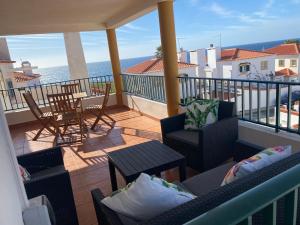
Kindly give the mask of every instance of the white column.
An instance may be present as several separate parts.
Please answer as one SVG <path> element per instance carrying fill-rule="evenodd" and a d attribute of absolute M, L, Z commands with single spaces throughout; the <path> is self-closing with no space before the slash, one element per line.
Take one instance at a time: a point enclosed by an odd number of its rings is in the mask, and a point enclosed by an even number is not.
<path fill-rule="evenodd" d="M 88 72 L 81 41 L 80 34 L 81 33 L 76 32 L 72 32 L 70 33 L 64 33 L 64 38 L 66 51 L 67 55 L 68 63 L 70 74 L 70 79 L 77 79 L 88 78 Z"/>
<path fill-rule="evenodd" d="M 4 113 L 1 100 L 0 102 L 0 128 L 1 132 L 0 139 L 0 178 L 1 182 L 0 187 L 0 224 L 15 225 L 23 225 L 22 210 L 28 206 L 28 200 L 25 191 L 23 183 L 20 175 L 16 157 L 10 134 Z"/>

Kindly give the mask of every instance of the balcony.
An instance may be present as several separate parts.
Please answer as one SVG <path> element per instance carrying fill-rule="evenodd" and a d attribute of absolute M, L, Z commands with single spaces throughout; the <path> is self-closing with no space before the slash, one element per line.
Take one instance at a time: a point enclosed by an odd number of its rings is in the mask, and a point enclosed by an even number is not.
<path fill-rule="evenodd" d="M 90 193 L 93 188 L 100 188 L 106 195 L 111 192 L 110 180 L 106 153 L 152 140 L 161 140 L 161 132 L 159 119 L 167 117 L 167 110 L 165 92 L 164 78 L 159 76 L 133 75 L 126 74 L 122 76 L 124 106 L 117 106 L 114 91 L 110 94 L 110 105 L 108 113 L 116 122 L 113 129 L 103 123 L 98 124 L 95 132 L 89 131 L 85 142 L 63 147 L 64 163 L 71 176 L 72 186 L 79 220 L 79 224 L 97 224 Z M 294 84 L 251 81 L 194 78 L 180 77 L 181 112 L 188 101 L 198 98 L 216 98 L 237 102 L 236 113 L 240 116 L 239 133 L 240 139 L 264 146 L 272 146 L 277 144 L 292 144 L 295 150 L 300 146 L 298 130 L 287 124 L 278 123 L 277 115 L 283 115 L 276 110 L 281 108 L 276 105 L 282 102 L 276 99 L 281 88 L 286 89 L 291 97 L 292 90 L 299 84 Z M 42 136 L 36 141 L 31 141 L 40 126 L 32 118 L 24 100 L 15 98 L 16 104 L 6 108 L 6 117 L 10 125 L 10 130 L 16 153 L 20 155 L 52 147 L 54 138 L 49 132 L 43 132 Z M 80 82 L 80 88 L 90 94 L 83 101 L 84 105 L 93 102 L 102 101 L 97 89 L 107 81 L 111 81 L 108 76 L 87 79 L 68 81 L 62 83 Z M 20 96 L 26 90 L 36 93 L 35 100 L 40 103 L 41 107 L 48 108 L 48 103 L 43 97 L 50 93 L 55 93 L 60 90 L 61 83 L 50 84 L 13 90 L 15 96 Z M 169 170 L 162 175 L 170 181 L 179 180 L 177 171 Z M 293 112 L 291 108 L 292 98 L 289 99 L 285 113 L 291 117 Z M 198 173 L 190 168 L 188 172 L 189 177 Z M 125 185 L 124 180 L 117 174 L 119 184 Z M 92 123 L 92 119 L 88 117 L 87 122 L 89 127 Z M 252 109 L 250 102 L 255 100 L 259 101 L 252 104 Z M 7 89 L 1 93 L 10 93 Z M 270 95 L 275 95 L 272 100 Z M 23 118 L 18 118 L 21 113 Z M 264 104 L 261 98 L 265 99 Z"/>

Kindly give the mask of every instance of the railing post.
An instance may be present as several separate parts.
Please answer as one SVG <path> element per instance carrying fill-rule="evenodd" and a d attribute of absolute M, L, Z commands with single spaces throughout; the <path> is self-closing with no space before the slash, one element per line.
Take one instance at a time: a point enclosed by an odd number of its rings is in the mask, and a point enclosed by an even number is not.
<path fill-rule="evenodd" d="M 280 122 L 280 106 L 281 102 L 280 91 L 281 93 L 280 89 L 280 85 L 278 82 L 276 85 L 276 108 L 275 121 L 276 119 L 275 126 L 275 130 L 277 134 L 279 132 Z"/>

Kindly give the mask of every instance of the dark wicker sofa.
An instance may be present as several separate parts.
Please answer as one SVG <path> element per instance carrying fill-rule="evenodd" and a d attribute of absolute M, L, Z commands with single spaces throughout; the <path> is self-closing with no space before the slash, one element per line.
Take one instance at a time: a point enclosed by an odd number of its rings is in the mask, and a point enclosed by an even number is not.
<path fill-rule="evenodd" d="M 53 208 L 55 215 L 57 225 L 77 225 L 78 223 L 77 215 L 74 201 L 71 183 L 69 173 L 64 166 L 61 148 L 58 147 L 48 149 L 23 155 L 17 157 L 19 164 L 26 168 L 31 175 L 31 179 L 28 181 L 24 181 L 25 190 L 29 199 L 38 196 L 42 195 L 46 195 L 50 202 Z"/>
<path fill-rule="evenodd" d="M 164 119 L 161 120 L 161 127 L 163 142 L 165 144 L 186 157 L 188 166 L 199 171 L 206 171 L 219 165 L 233 156 L 233 146 L 238 137 L 238 120 L 235 114 L 235 103 L 230 102 L 220 101 L 218 113 L 218 120 L 216 123 L 208 125 L 197 131 L 190 131 L 184 130 L 185 113 Z"/>
<path fill-rule="evenodd" d="M 222 165 L 214 169 L 210 170 L 188 179 L 180 184 L 186 189 L 198 196 L 198 197 L 191 201 L 163 213 L 147 221 L 142 221 L 138 222 L 123 216 L 111 210 L 102 204 L 101 201 L 104 197 L 100 190 L 98 189 L 92 191 L 92 195 L 99 225 L 131 225 L 135 224 L 148 225 L 181 225 L 206 212 L 254 187 L 300 163 L 300 153 L 296 153 L 291 156 L 262 169 L 227 185 L 221 187 L 220 185 L 224 177 L 228 170 L 235 162 L 232 162 Z M 262 150 L 264 148 L 240 141 L 237 141 L 235 146 L 234 159 L 238 161 L 250 156 Z M 278 202 L 277 223 L 279 225 L 284 225 L 284 199 L 282 199 Z M 253 225 L 262 225 L 267 224 L 259 212 L 253 218 Z M 299 207 L 298 209 L 298 221 L 299 219 Z M 234 208 L 231 213 L 235 213 Z M 299 220 L 296 224 L 300 224 Z"/>

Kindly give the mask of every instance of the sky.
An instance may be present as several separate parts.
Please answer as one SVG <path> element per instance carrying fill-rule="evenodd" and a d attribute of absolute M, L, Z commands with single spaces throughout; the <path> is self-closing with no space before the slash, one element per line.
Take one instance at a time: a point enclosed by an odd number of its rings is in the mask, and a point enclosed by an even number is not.
<path fill-rule="evenodd" d="M 176 0 L 174 4 L 174 8 L 177 42 L 177 46 L 189 50 L 208 47 L 212 43 L 216 45 L 228 46 L 252 43 L 287 39 L 300 37 L 300 29 L 299 25 L 300 19 L 300 0 L 226 0 Z M 7 40 L 10 51 L 11 58 L 19 63 L 22 60 L 28 60 L 33 64 L 40 68 L 64 65 L 67 65 L 67 61 L 63 37 L 63 33 L 45 34 L 14 36 L 8 36 Z M 157 10 L 125 25 L 117 29 L 117 37 L 118 41 L 120 58 L 122 59 L 153 55 L 156 47 L 160 45 L 160 37 L 158 15 Z M 84 50 L 85 57 L 87 62 L 96 62 L 109 60 L 109 54 L 107 45 L 106 34 L 103 30 L 95 32 L 81 32 L 81 38 Z"/>

